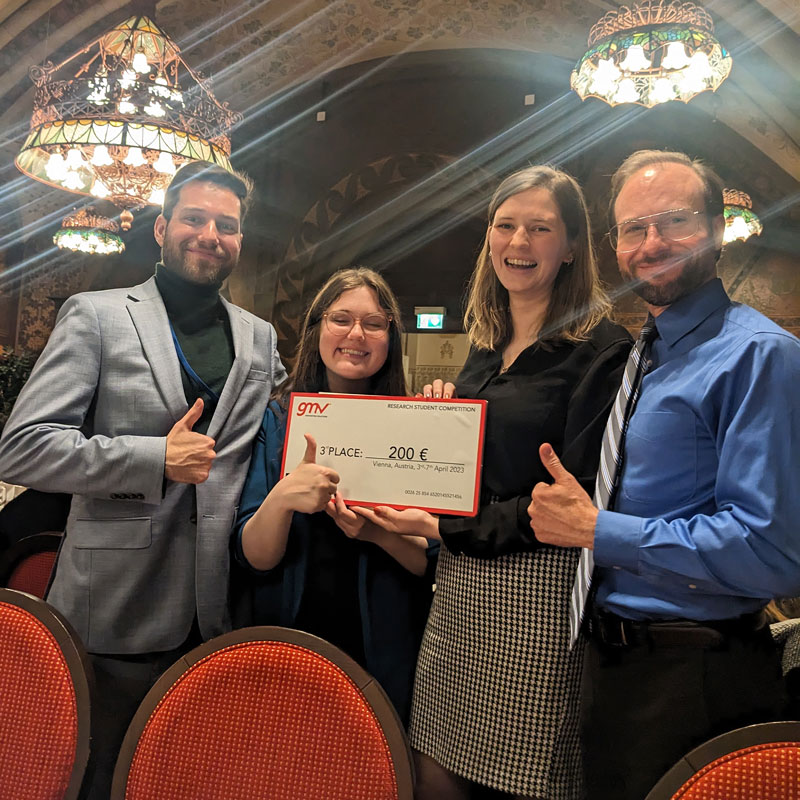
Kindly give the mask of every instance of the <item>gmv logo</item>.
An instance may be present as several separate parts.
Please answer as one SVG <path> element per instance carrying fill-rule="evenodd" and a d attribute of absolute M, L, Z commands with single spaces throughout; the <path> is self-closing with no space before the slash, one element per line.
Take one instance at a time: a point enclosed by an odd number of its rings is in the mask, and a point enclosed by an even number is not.
<path fill-rule="evenodd" d="M 312 402 L 302 402 L 297 405 L 297 416 L 312 415 L 323 415 L 326 409 L 330 406 L 330 402 L 323 405 L 317 402 Z"/>

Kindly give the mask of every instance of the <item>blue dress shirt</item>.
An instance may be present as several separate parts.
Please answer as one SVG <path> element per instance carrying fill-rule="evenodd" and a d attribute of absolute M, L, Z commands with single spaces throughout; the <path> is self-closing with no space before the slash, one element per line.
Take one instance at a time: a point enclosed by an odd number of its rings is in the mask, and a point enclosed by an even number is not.
<path fill-rule="evenodd" d="M 594 557 L 598 567 L 596 604 L 628 619 L 725 619 L 760 609 L 771 597 L 800 595 L 800 341 L 749 306 L 731 302 L 717 278 L 671 306 L 655 319 L 660 336 L 652 346 L 652 361 L 627 432 L 623 469 L 613 511 L 600 511 L 596 525 Z"/>

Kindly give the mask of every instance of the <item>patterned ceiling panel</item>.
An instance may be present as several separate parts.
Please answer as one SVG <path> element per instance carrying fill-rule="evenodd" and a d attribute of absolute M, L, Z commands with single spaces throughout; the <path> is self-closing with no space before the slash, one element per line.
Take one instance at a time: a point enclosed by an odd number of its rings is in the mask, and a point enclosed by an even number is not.
<path fill-rule="evenodd" d="M 589 28 L 606 11 L 620 3 L 571 0 L 190 0 L 163 0 L 156 5 L 156 19 L 177 41 L 192 65 L 212 77 L 218 97 L 244 113 L 263 106 L 291 86 L 311 81 L 345 65 L 410 52 L 464 48 L 516 49 L 548 53 L 567 60 L 577 60 L 585 48 Z M 800 179 L 800 58 L 800 36 L 782 20 L 774 1 L 720 0 L 712 5 L 719 35 L 736 56 L 733 75 L 716 96 L 697 100 L 708 112 L 746 137 L 792 176 Z M 16 33 L 0 49 L 0 138 L 17 140 L 23 133 L 32 105 L 32 88 L 23 68 L 30 60 L 61 59 L 118 19 L 147 4 L 111 0 L 88 4 L 80 0 L 30 0 L 0 23 L 0 43 L 5 29 Z"/>

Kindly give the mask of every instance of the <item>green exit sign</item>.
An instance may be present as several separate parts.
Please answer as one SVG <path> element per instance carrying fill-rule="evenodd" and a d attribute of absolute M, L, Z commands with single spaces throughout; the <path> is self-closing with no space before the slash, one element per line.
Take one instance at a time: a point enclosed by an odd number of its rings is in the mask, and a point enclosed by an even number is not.
<path fill-rule="evenodd" d="M 416 315 L 417 321 L 417 329 L 423 330 L 426 329 L 442 329 L 443 327 L 444 314 L 438 313 L 421 313 Z"/>

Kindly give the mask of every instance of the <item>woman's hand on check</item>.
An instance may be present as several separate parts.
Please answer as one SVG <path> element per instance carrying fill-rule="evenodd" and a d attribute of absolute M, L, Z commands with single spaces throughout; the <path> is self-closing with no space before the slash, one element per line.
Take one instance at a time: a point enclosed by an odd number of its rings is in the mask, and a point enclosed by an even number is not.
<path fill-rule="evenodd" d="M 398 510 L 385 506 L 379 506 L 372 508 L 353 506 L 351 510 L 362 517 L 387 531 L 400 535 L 410 535 L 421 536 L 427 539 L 440 540 L 438 518 L 424 510 L 413 508 Z"/>
<path fill-rule="evenodd" d="M 337 491 L 334 497 L 331 498 L 324 509 L 329 516 L 333 518 L 339 528 L 350 538 L 368 540 L 372 537 L 368 535 L 371 524 L 365 517 L 355 513 L 351 509 L 346 506 L 340 493 Z"/>
<path fill-rule="evenodd" d="M 454 399 L 457 395 L 455 385 L 451 382 L 445 382 L 440 379 L 436 379 L 430 384 L 424 385 L 422 394 L 416 396 L 421 396 L 425 398 L 440 399 Z"/>
<path fill-rule="evenodd" d="M 307 444 L 306 451 L 303 458 L 297 467 L 276 484 L 273 490 L 279 502 L 287 509 L 306 513 L 313 513 L 324 509 L 336 492 L 339 479 L 338 473 L 331 468 L 316 464 L 316 440 L 309 434 L 304 434 Z"/>

